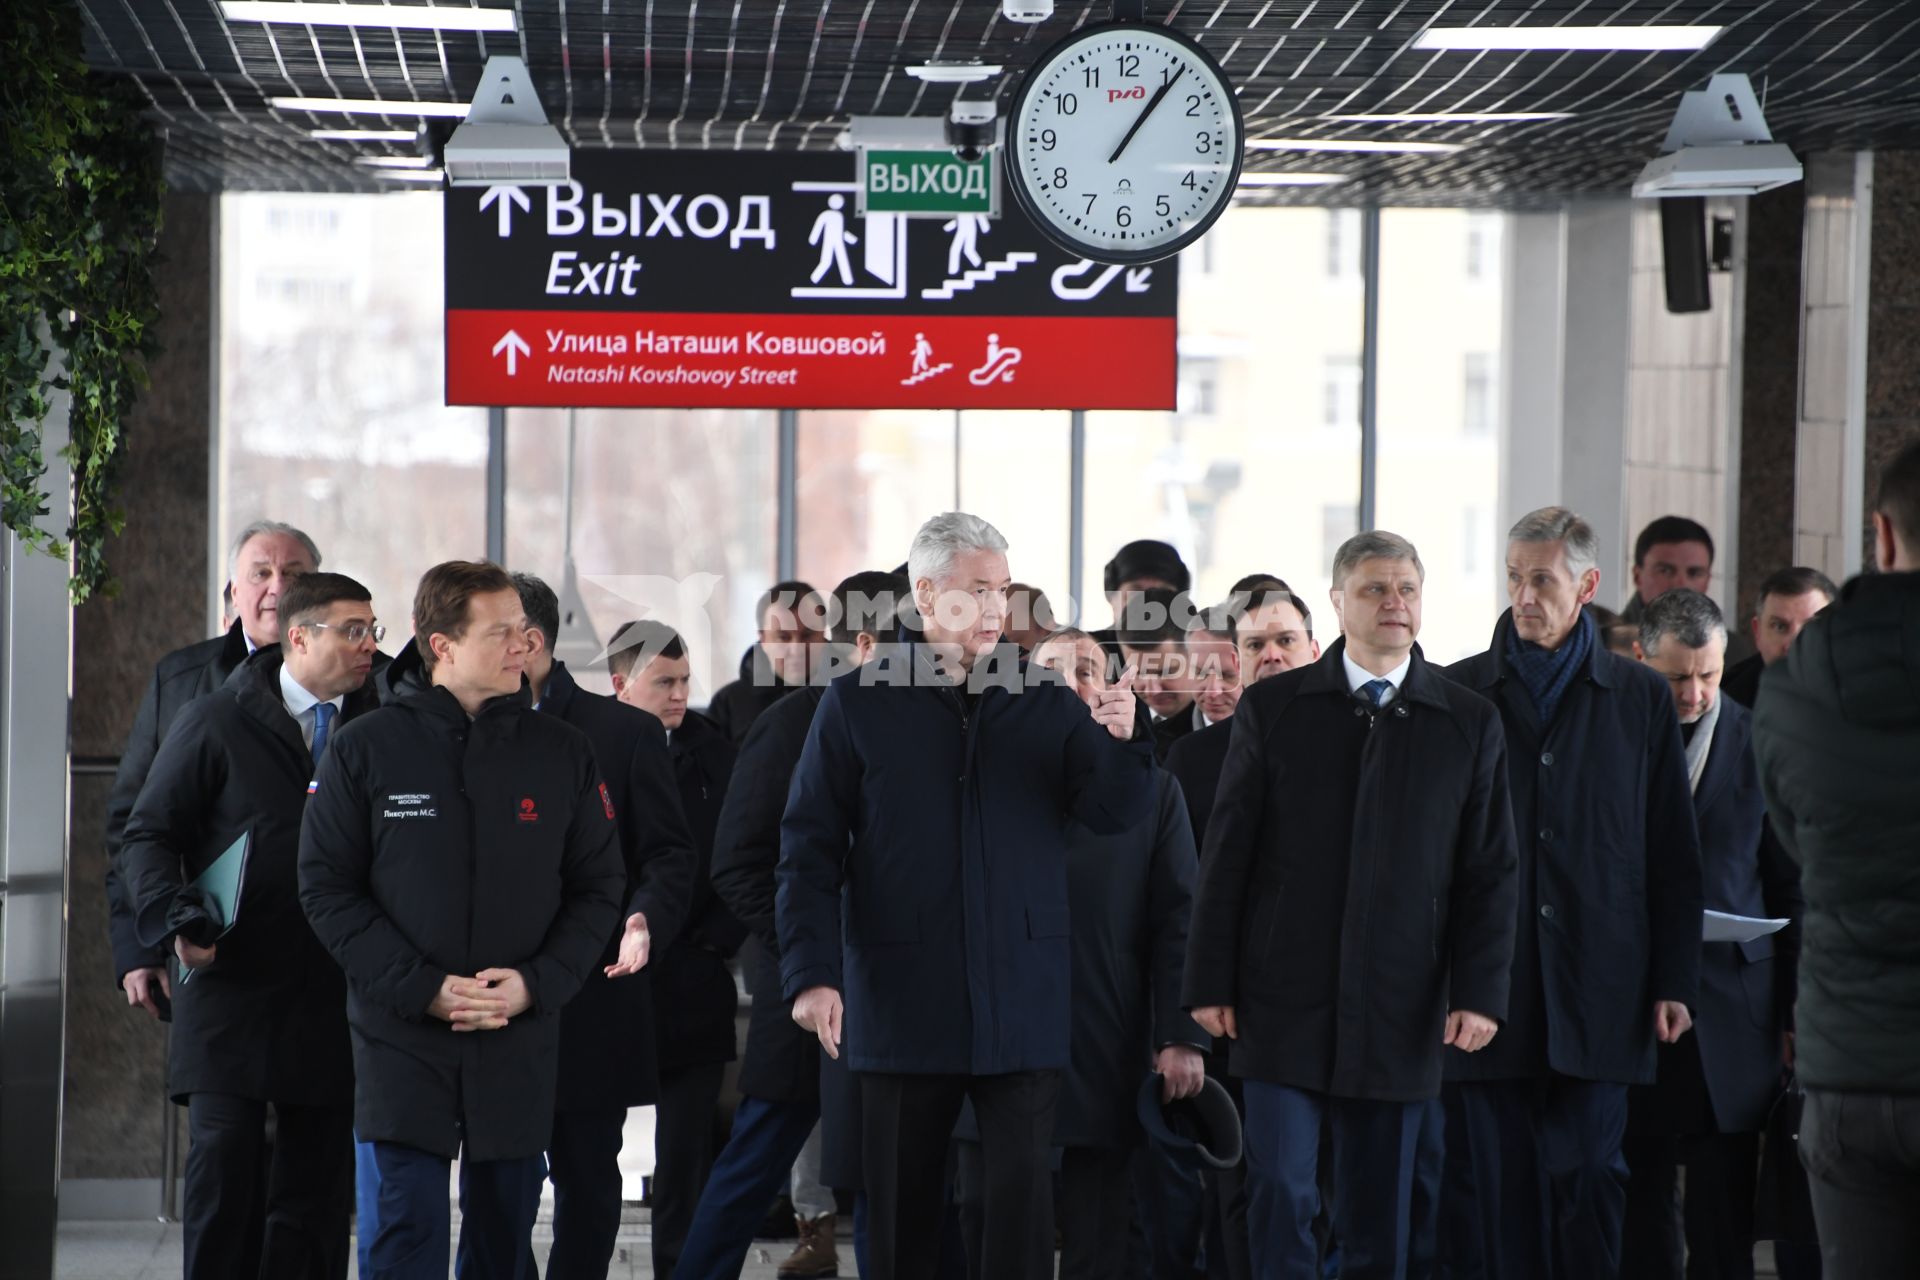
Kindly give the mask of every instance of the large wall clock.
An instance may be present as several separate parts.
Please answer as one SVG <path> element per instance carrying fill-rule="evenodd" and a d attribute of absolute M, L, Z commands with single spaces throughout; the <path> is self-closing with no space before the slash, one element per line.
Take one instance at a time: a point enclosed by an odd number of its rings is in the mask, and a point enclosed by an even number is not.
<path fill-rule="evenodd" d="M 1029 70 L 1015 98 L 1008 133 L 1010 185 L 1022 207 L 1049 237 L 1071 252 L 1104 263 L 1140 263 L 1170 256 L 1200 237 L 1231 201 L 1242 164 L 1243 126 L 1237 99 L 1223 71 L 1198 44 L 1170 28 L 1114 21 L 1086 27 L 1051 47 Z"/>

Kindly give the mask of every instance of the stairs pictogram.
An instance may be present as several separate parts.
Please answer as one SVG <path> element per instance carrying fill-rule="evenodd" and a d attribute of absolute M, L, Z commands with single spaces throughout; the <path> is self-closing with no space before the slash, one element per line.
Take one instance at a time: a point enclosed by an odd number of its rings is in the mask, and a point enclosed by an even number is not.
<path fill-rule="evenodd" d="M 978 284 L 987 282 L 1002 274 L 1011 272 L 1020 266 L 1037 261 L 1037 254 L 1030 252 L 1014 252 L 1001 259 L 990 260 L 981 268 L 968 270 L 961 277 L 949 279 L 940 286 L 922 290 L 923 299 L 936 300 L 951 300 L 957 292 L 971 290 Z"/>
<path fill-rule="evenodd" d="M 931 367 L 906 379 L 902 379 L 900 384 L 904 387 L 909 387 L 917 385 L 941 374 L 953 368 L 952 363 L 943 363 Z"/>

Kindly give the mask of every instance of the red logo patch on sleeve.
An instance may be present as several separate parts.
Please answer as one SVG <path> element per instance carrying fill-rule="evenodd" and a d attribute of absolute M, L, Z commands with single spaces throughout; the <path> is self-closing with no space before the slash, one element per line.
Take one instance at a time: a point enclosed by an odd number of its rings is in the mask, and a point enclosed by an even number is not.
<path fill-rule="evenodd" d="M 519 821 L 523 823 L 536 823 L 540 820 L 534 799 L 529 796 L 520 799 L 517 816 Z"/>
<path fill-rule="evenodd" d="M 615 812 L 607 785 L 602 781 L 598 785 L 606 816 L 609 821 L 615 820 Z"/>

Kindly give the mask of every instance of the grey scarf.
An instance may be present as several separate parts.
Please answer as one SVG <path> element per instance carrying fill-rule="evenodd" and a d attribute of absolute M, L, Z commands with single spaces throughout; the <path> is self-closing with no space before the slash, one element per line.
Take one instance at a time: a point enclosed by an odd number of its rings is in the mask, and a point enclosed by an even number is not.
<path fill-rule="evenodd" d="M 1696 725 L 1692 738 L 1685 746 L 1685 758 L 1690 780 L 1690 790 L 1697 792 L 1708 758 L 1721 708 L 1721 696 L 1716 696 L 1708 711 L 1702 715 Z"/>

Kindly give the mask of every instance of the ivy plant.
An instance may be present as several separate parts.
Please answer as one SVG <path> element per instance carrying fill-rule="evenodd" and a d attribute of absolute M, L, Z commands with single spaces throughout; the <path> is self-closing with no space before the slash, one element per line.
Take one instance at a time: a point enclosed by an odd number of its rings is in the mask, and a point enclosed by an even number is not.
<path fill-rule="evenodd" d="M 71 562 L 70 596 L 74 604 L 114 590 L 104 546 L 124 525 L 114 497 L 124 449 L 124 425 L 138 394 L 146 385 L 146 360 L 155 350 L 158 298 L 153 274 L 164 187 L 157 138 L 141 115 L 142 97 L 129 83 L 92 74 L 82 59 L 82 23 L 75 0 L 49 0 L 9 6 L 0 27 L 0 224 L 0 522 L 31 548 Z M 42 429 L 55 388 L 70 392 L 69 442 L 62 451 L 72 468 L 71 519 L 63 538 L 46 532 L 36 523 L 51 510 L 68 511 L 68 494 L 48 494 Z M 64 373 L 49 368 L 53 348 L 64 352 Z"/>

